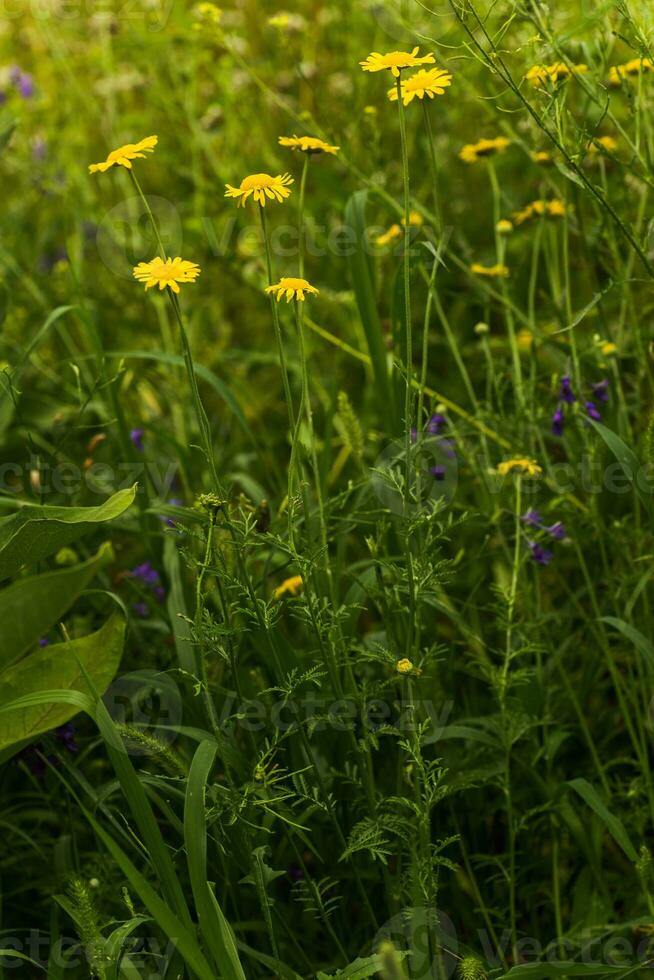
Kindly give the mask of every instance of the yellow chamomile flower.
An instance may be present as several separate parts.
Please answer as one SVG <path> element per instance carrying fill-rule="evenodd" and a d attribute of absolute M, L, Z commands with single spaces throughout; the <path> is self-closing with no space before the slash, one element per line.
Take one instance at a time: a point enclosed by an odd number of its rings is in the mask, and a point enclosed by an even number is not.
<path fill-rule="evenodd" d="M 423 69 L 408 78 L 401 81 L 401 88 L 403 104 L 407 106 L 417 97 L 422 100 L 427 95 L 431 100 L 437 95 L 443 95 L 446 88 L 450 86 L 452 81 L 452 76 L 446 69 L 435 68 L 427 70 Z M 396 86 L 388 91 L 388 98 L 392 101 L 397 101 L 398 95 Z"/>
<path fill-rule="evenodd" d="M 547 166 L 553 164 L 553 159 L 552 155 L 549 151 L 541 150 L 539 151 L 535 151 L 531 153 L 531 158 L 534 163 L 543 166 Z"/>
<path fill-rule="evenodd" d="M 225 197 L 239 198 L 239 206 L 244 206 L 248 198 L 253 195 L 255 201 L 263 207 L 266 203 L 266 199 L 275 200 L 280 203 L 291 195 L 288 186 L 295 181 L 288 173 L 274 176 L 264 173 L 259 173 L 244 178 L 238 188 L 227 184 Z"/>
<path fill-rule="evenodd" d="M 474 274 L 484 277 L 495 278 L 505 278 L 509 277 L 510 273 L 507 266 L 499 263 L 493 266 L 488 267 L 478 263 L 473 263 L 470 267 L 470 271 Z"/>
<path fill-rule="evenodd" d="M 394 223 L 387 231 L 378 236 L 375 240 L 375 244 L 380 247 L 384 247 L 403 236 L 404 232 L 403 229 L 406 224 L 403 216 L 400 224 Z M 410 227 L 420 227 L 424 224 L 424 220 L 421 214 L 416 211 L 410 211 Z"/>
<path fill-rule="evenodd" d="M 435 64 L 435 59 L 431 53 L 421 57 L 418 56 L 419 47 L 415 46 L 411 53 L 395 51 L 384 54 L 373 52 L 363 61 L 359 63 L 364 71 L 375 72 L 386 70 L 390 70 L 395 78 L 399 78 L 401 70 L 407 68 L 418 67 L 423 64 Z"/>
<path fill-rule="evenodd" d="M 512 142 L 506 137 L 497 137 L 490 139 L 482 139 L 473 144 L 466 144 L 459 153 L 459 158 L 466 163 L 473 163 L 481 158 L 504 152 Z"/>
<path fill-rule="evenodd" d="M 396 669 L 398 673 L 405 675 L 409 673 L 413 670 L 413 663 L 408 658 L 404 658 L 397 661 L 396 665 Z"/>
<path fill-rule="evenodd" d="M 292 137 L 279 137 L 279 144 L 284 147 L 311 154 L 325 153 L 335 155 L 341 147 L 333 146 L 318 138 L 305 136 L 301 137 L 294 136 Z"/>
<path fill-rule="evenodd" d="M 563 80 L 567 80 L 573 74 L 581 74 L 588 71 L 588 66 L 584 64 L 573 65 L 572 70 L 563 62 L 559 62 L 548 66 L 536 65 L 529 69 L 525 76 L 526 80 L 536 87 L 542 87 L 549 83 L 554 85 Z"/>
<path fill-rule="evenodd" d="M 111 152 L 105 161 L 100 163 L 89 165 L 89 173 L 104 172 L 115 165 L 119 165 L 132 170 L 132 160 L 146 157 L 146 153 L 152 152 L 157 144 L 158 140 L 158 136 L 150 136 L 135 144 L 127 144 Z"/>
<path fill-rule="evenodd" d="M 535 217 L 551 217 L 556 218 L 565 216 L 567 209 L 565 202 L 559 199 L 554 199 L 550 201 L 540 199 L 530 203 L 524 208 L 514 213 L 514 221 L 517 226 Z"/>
<path fill-rule="evenodd" d="M 500 219 L 496 224 L 496 230 L 499 234 L 506 235 L 511 233 L 514 229 L 513 223 L 507 219 Z"/>
<path fill-rule="evenodd" d="M 201 270 L 197 264 L 178 257 L 164 259 L 157 257 L 149 262 L 141 262 L 133 270 L 134 277 L 139 281 L 144 283 L 146 290 L 157 285 L 161 291 L 167 286 L 175 293 L 180 293 L 179 283 L 185 283 L 194 282 Z"/>
<path fill-rule="evenodd" d="M 301 575 L 296 575 L 285 580 L 273 591 L 273 598 L 277 600 L 288 594 L 291 596 L 296 597 L 303 591 L 304 585 L 303 580 Z"/>
<path fill-rule="evenodd" d="M 615 66 L 611 66 L 609 73 L 609 83 L 615 86 L 620 84 L 622 80 L 630 77 L 634 77 L 647 72 L 654 72 L 654 62 L 649 58 L 635 58 L 625 63 Z"/>
<path fill-rule="evenodd" d="M 288 304 L 294 299 L 301 302 L 305 301 L 305 293 L 310 293 L 318 296 L 319 290 L 313 286 L 306 280 L 302 278 L 282 277 L 277 284 L 266 287 L 265 293 L 275 295 L 278 302 L 285 296 Z"/>
<path fill-rule="evenodd" d="M 498 464 L 497 471 L 500 476 L 506 476 L 515 471 L 528 476 L 539 476 L 542 472 L 542 468 L 533 460 L 529 458 L 515 458 Z"/>

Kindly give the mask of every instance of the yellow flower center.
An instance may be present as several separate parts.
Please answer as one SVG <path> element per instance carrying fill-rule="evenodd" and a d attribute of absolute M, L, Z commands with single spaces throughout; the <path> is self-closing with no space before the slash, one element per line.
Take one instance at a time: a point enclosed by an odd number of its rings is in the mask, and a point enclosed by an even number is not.
<path fill-rule="evenodd" d="M 239 187 L 244 191 L 249 191 L 273 186 L 278 182 L 276 178 L 264 173 L 252 175 L 244 179 Z"/>

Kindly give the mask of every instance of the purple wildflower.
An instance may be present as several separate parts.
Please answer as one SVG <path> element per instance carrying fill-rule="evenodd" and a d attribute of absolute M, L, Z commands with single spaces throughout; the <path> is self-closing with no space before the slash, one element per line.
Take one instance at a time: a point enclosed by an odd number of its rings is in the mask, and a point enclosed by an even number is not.
<path fill-rule="evenodd" d="M 601 381 L 591 385 L 591 389 L 596 399 L 600 402 L 607 403 L 609 399 L 608 391 L 609 385 L 608 379 L 604 379 Z"/>
<path fill-rule="evenodd" d="M 130 431 L 130 439 L 136 449 L 140 452 L 144 452 L 143 438 L 145 433 L 143 428 L 136 428 Z"/>
<path fill-rule="evenodd" d="M 38 642 L 39 647 L 45 647 L 49 645 L 50 641 L 46 638 L 40 638 Z"/>
<path fill-rule="evenodd" d="M 534 509 L 529 509 L 521 518 L 522 521 L 527 524 L 534 527 L 542 527 L 542 519 L 540 513 Z"/>
<path fill-rule="evenodd" d="M 149 618 L 150 612 L 149 608 L 146 602 L 138 602 L 133 605 L 133 610 L 136 615 L 140 618 L 145 619 Z"/>
<path fill-rule="evenodd" d="M 10 81 L 18 91 L 23 98 L 28 99 L 34 95 L 35 88 L 32 76 L 28 72 L 24 72 L 19 66 L 13 66 L 10 72 Z"/>
<path fill-rule="evenodd" d="M 543 528 L 549 535 L 557 540 L 562 540 L 566 538 L 566 532 L 564 524 L 559 520 L 550 526 L 543 526 Z"/>
<path fill-rule="evenodd" d="M 564 375 L 561 380 L 560 399 L 568 404 L 573 404 L 577 399 L 571 387 L 571 380 L 569 375 Z"/>
<path fill-rule="evenodd" d="M 536 542 L 530 541 L 528 544 L 531 554 L 531 558 L 537 563 L 544 566 L 549 564 L 553 556 L 552 552 L 544 548 Z"/>
<path fill-rule="evenodd" d="M 440 481 L 445 480 L 446 476 L 446 467 L 443 465 L 436 465 L 430 468 L 430 472 L 434 479 Z"/>
<path fill-rule="evenodd" d="M 586 412 L 589 418 L 595 421 L 601 421 L 601 415 L 599 411 L 593 402 L 589 401 L 585 403 Z"/>
<path fill-rule="evenodd" d="M 134 567 L 131 571 L 131 576 L 140 580 L 146 586 L 153 588 L 159 584 L 160 580 L 159 574 L 152 566 L 150 562 L 147 561 Z"/>
<path fill-rule="evenodd" d="M 551 424 L 551 431 L 554 436 L 560 437 L 563 435 L 564 427 L 564 417 L 562 405 L 559 403 L 552 417 Z"/>
<path fill-rule="evenodd" d="M 428 422 L 427 427 L 428 432 L 433 435 L 439 435 L 447 423 L 447 418 L 443 414 L 437 413 L 431 416 Z"/>
<path fill-rule="evenodd" d="M 73 754 L 77 753 L 80 750 L 75 737 L 75 725 L 71 722 L 67 722 L 67 723 L 55 729 L 54 732 L 55 737 L 61 741 L 69 752 Z"/>

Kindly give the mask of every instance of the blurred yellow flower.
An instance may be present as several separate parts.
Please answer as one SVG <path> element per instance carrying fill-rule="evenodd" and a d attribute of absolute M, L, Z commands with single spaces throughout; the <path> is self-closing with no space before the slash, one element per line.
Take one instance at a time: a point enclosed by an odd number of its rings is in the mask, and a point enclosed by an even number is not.
<path fill-rule="evenodd" d="M 497 469 L 498 475 L 505 476 L 515 470 L 530 476 L 536 476 L 542 473 L 542 469 L 534 460 L 527 458 L 515 458 L 498 464 Z"/>
<path fill-rule="evenodd" d="M 394 77 L 398 78 L 402 69 L 419 66 L 423 64 L 434 64 L 434 57 L 431 53 L 418 58 L 419 47 L 415 46 L 411 53 L 396 51 L 383 54 L 374 52 L 367 56 L 366 60 L 359 63 L 364 71 L 373 72 L 383 71 L 387 69 L 391 71 Z"/>
<path fill-rule="evenodd" d="M 565 80 L 573 74 L 581 74 L 588 71 L 588 66 L 584 64 L 578 64 L 573 66 L 572 71 L 564 62 L 559 62 L 548 66 L 536 65 L 531 67 L 524 77 L 528 81 L 536 87 L 541 87 L 548 83 L 555 84 L 561 80 Z"/>
<path fill-rule="evenodd" d="M 152 152 L 158 141 L 158 136 L 150 136 L 135 144 L 127 144 L 111 152 L 105 161 L 101 163 L 89 165 L 89 173 L 104 172 L 115 165 L 119 165 L 128 169 L 132 168 L 132 160 L 140 158 L 144 158 L 147 152 Z"/>
<path fill-rule="evenodd" d="M 410 659 L 404 658 L 397 661 L 396 665 L 396 669 L 398 673 L 402 674 L 406 674 L 410 673 L 413 669 L 413 664 Z"/>
<path fill-rule="evenodd" d="M 313 286 L 306 280 L 302 278 L 282 277 L 277 284 L 266 287 L 265 292 L 276 296 L 278 303 L 285 296 L 288 303 L 295 299 L 302 302 L 305 300 L 305 292 L 318 295 L 319 290 Z"/>
<path fill-rule="evenodd" d="M 598 346 L 601 353 L 605 356 L 609 356 L 615 354 L 618 350 L 618 346 L 614 342 L 608 341 L 600 341 Z"/>
<path fill-rule="evenodd" d="M 513 223 L 507 219 L 500 219 L 496 225 L 496 231 L 500 234 L 510 234 L 514 229 Z"/>
<path fill-rule="evenodd" d="M 427 70 L 423 69 L 406 79 L 401 81 L 401 88 L 403 104 L 407 107 L 414 98 L 424 99 L 426 94 L 431 100 L 437 95 L 442 95 L 447 87 L 451 86 L 452 76 L 446 69 L 434 68 Z M 392 101 L 397 101 L 398 95 L 396 86 L 388 91 L 388 98 Z"/>
<path fill-rule="evenodd" d="M 616 152 L 619 144 L 616 138 L 607 134 L 606 136 L 596 137 L 587 143 L 587 150 L 592 155 L 598 155 L 602 149 L 608 152 Z"/>
<path fill-rule="evenodd" d="M 553 163 L 553 159 L 552 154 L 548 151 L 540 150 L 542 151 L 535 151 L 531 153 L 531 158 L 534 163 L 545 166 L 549 165 Z"/>
<path fill-rule="evenodd" d="M 473 263 L 470 267 L 470 271 L 476 275 L 493 278 L 509 278 L 510 272 L 507 266 L 499 263 L 493 266 L 488 267 L 478 263 Z"/>
<path fill-rule="evenodd" d="M 197 22 L 193 26 L 195 31 L 200 31 L 204 27 L 214 27 L 219 25 L 222 15 L 222 10 L 215 4 L 211 2 L 201 2 L 193 7 L 192 12 Z"/>
<path fill-rule="evenodd" d="M 515 224 L 520 225 L 532 218 L 544 216 L 549 217 L 563 217 L 567 212 L 567 208 L 566 203 L 559 199 L 547 200 L 540 199 L 532 202 L 522 209 L 514 213 L 514 218 Z"/>
<path fill-rule="evenodd" d="M 274 177 L 263 172 L 245 177 L 238 188 L 226 184 L 226 189 L 225 197 L 240 198 L 238 206 L 244 206 L 248 198 L 253 194 L 255 201 L 263 207 L 266 203 L 266 198 L 276 200 L 280 203 L 291 195 L 288 186 L 295 181 L 288 173 Z"/>
<path fill-rule="evenodd" d="M 380 247 L 385 247 L 404 235 L 404 229 L 406 226 L 404 215 L 401 220 L 401 225 L 395 223 L 389 227 L 387 231 L 378 236 L 375 240 L 375 244 Z M 424 224 L 424 220 L 421 214 L 416 211 L 410 211 L 410 227 L 420 227 Z"/>
<path fill-rule="evenodd" d="M 281 585 L 274 589 L 273 595 L 274 599 L 278 599 L 287 594 L 296 597 L 303 591 L 304 585 L 303 580 L 301 575 L 297 575 L 284 580 Z"/>
<path fill-rule="evenodd" d="M 516 339 L 518 349 L 523 352 L 526 352 L 530 350 L 534 342 L 534 337 L 531 331 L 525 328 L 517 332 Z"/>
<path fill-rule="evenodd" d="M 296 150 L 296 149 L 309 154 L 324 153 L 335 155 L 341 147 L 337 146 L 332 146 L 321 139 L 307 136 L 301 137 L 292 136 L 294 137 L 279 137 L 279 144 L 284 147 Z"/>
<path fill-rule="evenodd" d="M 504 152 L 511 143 L 510 139 L 503 137 L 497 137 L 490 139 L 482 139 L 473 144 L 466 144 L 459 153 L 459 158 L 466 163 L 473 163 L 481 158 Z"/>
<path fill-rule="evenodd" d="M 410 222 L 409 220 L 410 226 L 421 227 L 424 223 L 424 219 L 420 213 L 414 210 L 409 213 Z M 407 225 L 404 215 L 401 220 L 403 226 Z"/>
<path fill-rule="evenodd" d="M 197 264 L 177 257 L 164 259 L 157 257 L 149 262 L 141 262 L 133 270 L 134 277 L 139 281 L 145 283 L 146 290 L 156 285 L 162 290 L 167 286 L 175 293 L 181 292 L 178 283 L 194 282 L 201 270 Z"/>
<path fill-rule="evenodd" d="M 623 79 L 640 75 L 641 73 L 654 72 L 654 62 L 649 58 L 635 58 L 625 63 L 615 66 L 611 66 L 609 70 L 609 83 L 612 85 L 619 85 Z"/>

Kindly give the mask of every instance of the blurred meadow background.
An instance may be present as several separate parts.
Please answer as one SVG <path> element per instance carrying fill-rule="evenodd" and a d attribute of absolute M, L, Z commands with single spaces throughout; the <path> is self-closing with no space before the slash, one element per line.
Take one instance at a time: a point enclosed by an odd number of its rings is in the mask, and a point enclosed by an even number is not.
<path fill-rule="evenodd" d="M 654 667 L 653 567 L 654 355 L 652 332 L 654 265 L 654 12 L 648 0 L 295 0 L 283 9 L 268 1 L 124 0 L 4 0 L 0 25 L 0 702 L 0 977 L 297 980 L 304 978 L 483 980 L 648 975 L 654 929 L 652 702 Z"/>

